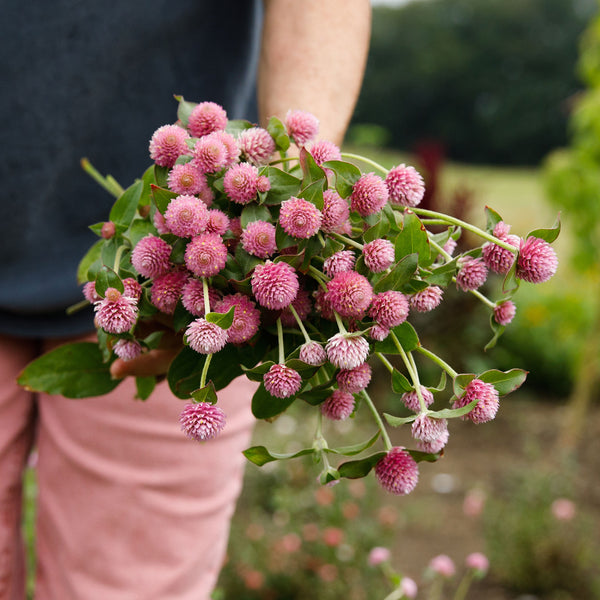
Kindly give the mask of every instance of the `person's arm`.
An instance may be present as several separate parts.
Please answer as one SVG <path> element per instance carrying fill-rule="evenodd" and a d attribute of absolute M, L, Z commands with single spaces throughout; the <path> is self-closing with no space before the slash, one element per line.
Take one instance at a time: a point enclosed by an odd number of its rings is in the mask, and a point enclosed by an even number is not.
<path fill-rule="evenodd" d="M 320 120 L 319 138 L 341 143 L 356 103 L 362 82 L 369 44 L 371 27 L 371 10 L 369 0 L 264 0 L 265 15 L 259 67 L 258 103 L 261 122 L 264 126 L 270 116 L 277 116 L 283 119 L 289 109 L 308 111 Z"/>

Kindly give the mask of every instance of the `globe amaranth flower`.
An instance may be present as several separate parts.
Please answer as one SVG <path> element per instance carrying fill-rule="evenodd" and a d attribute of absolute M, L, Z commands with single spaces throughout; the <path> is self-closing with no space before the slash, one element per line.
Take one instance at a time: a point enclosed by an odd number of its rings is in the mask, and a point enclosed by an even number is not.
<path fill-rule="evenodd" d="M 454 563 L 447 555 L 441 554 L 431 559 L 428 567 L 432 572 L 445 578 L 449 578 L 453 576 L 456 571 Z"/>
<path fill-rule="evenodd" d="M 500 325 L 504 326 L 509 324 L 513 319 L 516 313 L 516 307 L 514 303 L 510 300 L 506 300 L 497 303 L 493 310 L 494 320 Z"/>
<path fill-rule="evenodd" d="M 167 179 L 167 184 L 169 189 L 174 192 L 181 195 L 196 195 L 207 189 L 208 184 L 205 176 L 194 163 L 186 163 L 184 164 L 176 164 L 169 173 Z"/>
<path fill-rule="evenodd" d="M 178 157 L 189 153 L 186 140 L 189 139 L 189 135 L 183 128 L 176 125 L 164 125 L 156 130 L 152 136 L 149 145 L 150 157 L 157 165 L 168 168 L 173 167 Z"/>
<path fill-rule="evenodd" d="M 443 291 L 439 286 L 430 286 L 420 291 L 413 294 L 409 297 L 410 307 L 418 312 L 428 312 L 436 308 L 441 302 Z"/>
<path fill-rule="evenodd" d="M 123 284 L 124 288 L 123 295 L 129 297 L 133 299 L 137 302 L 141 299 L 142 293 L 142 286 L 138 282 L 138 281 L 130 277 L 123 279 Z"/>
<path fill-rule="evenodd" d="M 197 318 L 187 328 L 184 336 L 187 343 L 192 349 L 201 354 L 213 354 L 220 351 L 226 344 L 228 340 L 228 331 L 222 328 L 215 323 L 210 322 L 203 318 Z"/>
<path fill-rule="evenodd" d="M 210 134 L 197 140 L 192 152 L 193 158 L 192 164 L 203 173 L 216 173 L 225 167 L 229 160 L 229 152 L 223 141 L 213 134 Z"/>
<path fill-rule="evenodd" d="M 265 221 L 258 220 L 249 222 L 241 235 L 241 243 L 245 251 L 254 256 L 261 258 L 267 258 L 273 254 L 277 249 L 276 238 L 276 229 L 273 224 Z"/>
<path fill-rule="evenodd" d="M 208 210 L 203 202 L 191 195 L 181 195 L 171 200 L 164 214 L 165 222 L 170 231 L 176 236 L 185 238 L 197 236 L 204 231 L 208 222 Z"/>
<path fill-rule="evenodd" d="M 299 288 L 296 297 L 288 307 L 284 308 L 281 312 L 280 317 L 282 325 L 291 328 L 298 328 L 298 324 L 294 315 L 289 307 L 293 307 L 301 321 L 305 321 L 312 309 L 312 305 L 308 291 L 300 286 Z"/>
<path fill-rule="evenodd" d="M 102 300 L 101 296 L 96 292 L 95 285 L 95 281 L 91 281 L 84 284 L 82 291 L 85 298 L 88 302 L 93 303 Z"/>
<path fill-rule="evenodd" d="M 494 386 L 475 378 L 466 387 L 463 395 L 453 403 L 453 408 L 463 408 L 472 402 L 477 399 L 477 403 L 471 411 L 462 417 L 463 420 L 468 419 L 477 424 L 487 422 L 495 418 L 499 405 L 499 395 Z"/>
<path fill-rule="evenodd" d="M 469 256 L 465 256 L 458 259 L 457 263 L 458 267 L 458 271 L 456 275 L 456 285 L 464 291 L 476 290 L 486 282 L 488 272 L 487 268 L 483 261 L 479 258 L 474 258 Z"/>
<path fill-rule="evenodd" d="M 390 560 L 391 556 L 391 553 L 389 549 L 384 547 L 373 547 L 369 553 L 368 558 L 368 564 L 371 566 L 376 566 Z"/>
<path fill-rule="evenodd" d="M 326 344 L 326 351 L 329 362 L 338 368 L 345 369 L 354 369 L 365 362 L 369 353 L 369 345 L 366 339 L 359 335 L 345 333 L 347 334 L 338 333 L 331 337 Z"/>
<path fill-rule="evenodd" d="M 319 122 L 317 118 L 309 112 L 298 110 L 291 110 L 287 112 L 285 119 L 285 124 L 288 134 L 298 146 L 303 146 L 317 137 L 319 127 Z"/>
<path fill-rule="evenodd" d="M 276 148 L 274 140 L 268 131 L 259 127 L 254 127 L 244 130 L 239 136 L 238 141 L 240 148 L 242 154 L 248 162 L 256 166 L 267 165 Z"/>
<path fill-rule="evenodd" d="M 478 572 L 482 575 L 488 572 L 489 566 L 489 561 L 487 557 L 483 554 L 479 552 L 475 552 L 468 555 L 465 560 L 465 566 Z"/>
<path fill-rule="evenodd" d="M 123 295 L 115 288 L 109 287 L 105 293 L 105 298 L 95 303 L 94 308 L 96 315 L 95 319 L 98 326 L 109 333 L 117 334 L 124 333 L 130 330 L 137 318 L 137 304 L 135 300 Z"/>
<path fill-rule="evenodd" d="M 110 239 L 115 236 L 116 231 L 116 227 L 115 223 L 111 221 L 107 221 L 102 224 L 101 231 L 101 237 L 106 240 Z"/>
<path fill-rule="evenodd" d="M 389 328 L 376 324 L 369 328 L 369 335 L 373 340 L 378 341 L 383 341 L 389 336 L 390 330 Z"/>
<path fill-rule="evenodd" d="M 397 326 L 404 322 L 407 318 L 409 313 L 409 302 L 405 295 L 400 292 L 393 290 L 390 290 L 377 294 L 373 297 L 369 311 L 369 316 L 375 320 L 379 325 L 389 329 Z"/>
<path fill-rule="evenodd" d="M 447 423 L 447 419 L 438 419 L 431 417 L 424 413 L 420 413 L 411 426 L 411 433 L 413 438 L 428 443 L 444 440 L 444 446 L 447 441 L 449 436 Z"/>
<path fill-rule="evenodd" d="M 278 310 L 287 307 L 295 299 L 298 292 L 299 286 L 298 278 L 293 267 L 283 261 L 276 263 L 268 260 L 262 265 L 257 265 L 254 270 L 251 280 L 251 284 L 254 296 L 260 305 L 272 310 Z"/>
<path fill-rule="evenodd" d="M 529 236 L 526 241 L 521 240 L 519 255 L 517 260 L 516 277 L 525 281 L 532 283 L 542 283 L 549 280 L 556 272 L 558 265 L 558 260 L 555 252 L 548 242 L 540 238 Z"/>
<path fill-rule="evenodd" d="M 406 598 L 411 600 L 416 598 L 418 591 L 418 587 L 415 581 L 408 577 L 403 577 L 400 583 L 400 587 L 399 588 Z"/>
<path fill-rule="evenodd" d="M 176 270 L 164 274 L 154 279 L 150 293 L 150 300 L 152 304 L 165 314 L 173 314 L 175 310 L 177 303 L 181 296 L 184 285 L 188 278 L 186 271 Z"/>
<path fill-rule="evenodd" d="M 368 363 L 366 362 L 352 369 L 340 369 L 336 376 L 337 383 L 340 390 L 353 394 L 358 393 L 363 390 L 366 389 L 370 382 L 372 375 L 372 370 Z"/>
<path fill-rule="evenodd" d="M 113 349 L 116 355 L 120 358 L 125 361 L 129 361 L 134 359 L 141 355 L 142 351 L 142 345 L 136 340 L 120 339 L 114 344 Z"/>
<path fill-rule="evenodd" d="M 152 278 L 159 276 L 167 272 L 171 269 L 170 257 L 172 249 L 170 245 L 161 238 L 152 235 L 148 235 L 141 239 L 136 245 L 131 254 L 131 263 L 139 274 L 145 277 Z"/>
<path fill-rule="evenodd" d="M 215 131 L 224 130 L 227 124 L 227 114 L 223 107 L 213 102 L 201 102 L 194 107 L 191 112 L 188 121 L 188 127 L 191 133 L 195 137 L 200 137 L 205 136 Z"/>
<path fill-rule="evenodd" d="M 321 413 L 329 419 L 338 421 L 347 419 L 352 413 L 354 409 L 354 399 L 353 394 L 337 389 L 320 405 Z"/>
<path fill-rule="evenodd" d="M 363 217 L 379 212 L 384 207 L 388 200 L 388 190 L 383 180 L 372 172 L 361 176 L 354 185 L 350 197 L 350 208 Z"/>
<path fill-rule="evenodd" d="M 390 267 L 395 261 L 395 251 L 394 246 L 389 240 L 378 238 L 364 245 L 363 250 L 363 256 L 365 264 L 370 271 L 374 273 L 379 273 L 384 271 Z"/>
<path fill-rule="evenodd" d="M 235 344 L 241 344 L 252 338 L 258 330 L 260 321 L 260 313 L 255 304 L 246 295 L 239 293 L 224 296 L 216 305 L 214 311 L 220 313 L 226 313 L 234 306 L 234 315 L 232 324 L 228 331 L 228 341 Z"/>
<path fill-rule="evenodd" d="M 222 430 L 226 423 L 225 413 L 218 407 L 207 402 L 187 403 L 180 416 L 180 422 L 182 431 L 190 438 L 197 441 L 206 441 L 216 437 Z"/>
<path fill-rule="evenodd" d="M 391 204 L 411 207 L 415 207 L 422 201 L 425 191 L 425 185 L 422 177 L 413 167 L 402 164 L 392 168 L 386 176 L 385 183 L 389 192 L 389 200 Z"/>
<path fill-rule="evenodd" d="M 319 366 L 325 363 L 327 356 L 325 351 L 321 344 L 315 341 L 310 341 L 303 344 L 300 349 L 299 357 L 301 361 L 314 366 Z"/>
<path fill-rule="evenodd" d="M 156 210 L 153 216 L 153 223 L 157 230 L 157 232 L 161 235 L 170 233 L 168 226 L 166 224 L 164 217 L 160 211 Z"/>
<path fill-rule="evenodd" d="M 349 218 L 350 211 L 348 202 L 344 199 L 334 190 L 328 188 L 323 195 L 324 203 L 323 207 L 321 229 L 326 232 L 333 233 L 341 232 L 340 230 Z"/>
<path fill-rule="evenodd" d="M 492 242 L 486 242 L 482 248 L 482 257 L 487 267 L 491 270 L 499 274 L 506 274 L 512 266 L 516 257 L 515 253 Z M 510 226 L 501 221 L 495 225 L 493 232 L 494 236 L 500 240 L 513 246 L 518 249 L 520 240 L 517 236 L 509 234 Z"/>
<path fill-rule="evenodd" d="M 327 283 L 327 299 L 330 303 L 333 310 L 344 317 L 362 318 L 369 306 L 373 297 L 373 290 L 371 285 L 367 278 L 354 271 L 344 271 L 335 275 L 332 280 Z"/>
<path fill-rule="evenodd" d="M 310 148 L 309 152 L 318 166 L 321 166 L 324 162 L 332 160 L 341 160 L 342 158 L 340 148 L 332 142 L 325 140 L 320 140 L 313 143 Z"/>
<path fill-rule="evenodd" d="M 306 200 L 294 197 L 292 197 L 282 202 L 279 217 L 279 223 L 285 232 L 290 236 L 301 239 L 307 239 L 313 236 L 319 231 L 322 219 L 322 215 L 316 206 Z"/>
<path fill-rule="evenodd" d="M 380 485 L 387 491 L 397 495 L 405 495 L 411 492 L 416 486 L 418 482 L 419 472 L 417 463 L 407 451 L 402 447 L 393 447 L 383 458 L 379 460 L 375 467 L 375 476 Z"/>
<path fill-rule="evenodd" d="M 184 258 L 187 268 L 194 274 L 199 277 L 210 277 L 215 275 L 223 269 L 227 260 L 227 249 L 221 237 L 215 233 L 204 233 L 191 240 L 187 245 Z"/>
<path fill-rule="evenodd" d="M 349 250 L 343 250 L 337 252 L 325 259 L 323 266 L 323 270 L 326 275 L 331 278 L 335 277 L 336 274 L 346 271 L 353 271 L 356 259 L 353 251 Z"/>
<path fill-rule="evenodd" d="M 416 390 L 404 393 L 401 397 L 401 400 L 408 409 L 414 412 L 420 412 L 421 408 L 418 396 Z M 420 389 L 422 397 L 424 401 L 425 407 L 429 407 L 434 401 L 434 397 L 431 391 L 422 385 Z"/>
<path fill-rule="evenodd" d="M 215 233 L 219 235 L 224 235 L 229 229 L 229 217 L 222 211 L 218 209 L 210 209 L 208 212 L 208 220 L 205 231 L 209 233 Z"/>
<path fill-rule="evenodd" d="M 199 317 L 204 316 L 205 312 L 204 290 L 202 280 L 191 277 L 186 281 L 182 289 L 181 297 L 184 308 L 193 315 Z M 219 293 L 213 288 L 208 287 L 209 307 L 212 311 L 212 309 L 220 299 Z"/>
<path fill-rule="evenodd" d="M 283 364 L 274 364 L 264 376 L 264 386 L 268 393 L 277 398 L 286 398 L 294 395 L 299 391 L 302 384 L 302 379 L 299 373 L 295 370 Z"/>
<path fill-rule="evenodd" d="M 449 434 L 445 434 L 439 438 L 429 441 L 417 440 L 416 443 L 417 450 L 430 454 L 436 454 L 440 452 L 446 445 L 449 438 Z"/>
<path fill-rule="evenodd" d="M 327 298 L 327 292 L 323 288 L 319 287 L 318 289 L 313 292 L 313 296 L 315 304 L 315 309 L 318 314 L 323 318 L 331 321 L 335 320 L 335 315 L 331 305 Z"/>
<path fill-rule="evenodd" d="M 226 131 L 219 130 L 210 134 L 210 136 L 222 142 L 226 149 L 227 153 L 226 161 L 224 166 L 228 168 L 239 162 L 240 152 L 240 147 L 235 137 Z"/>
<path fill-rule="evenodd" d="M 244 205 L 256 199 L 258 191 L 259 175 L 258 169 L 254 165 L 247 163 L 241 163 L 231 167 L 226 173 L 223 182 L 225 192 L 232 201 Z"/>

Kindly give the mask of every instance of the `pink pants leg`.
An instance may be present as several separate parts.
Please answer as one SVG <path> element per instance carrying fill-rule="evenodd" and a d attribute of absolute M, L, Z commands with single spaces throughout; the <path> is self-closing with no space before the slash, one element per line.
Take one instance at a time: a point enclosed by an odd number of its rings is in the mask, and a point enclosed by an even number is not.
<path fill-rule="evenodd" d="M 165 384 L 161 384 L 147 402 L 133 401 L 134 383 L 126 380 L 109 395 L 81 401 L 41 395 L 38 401 L 38 471 L 39 493 L 37 533 L 38 568 L 35 600 L 208 600 L 219 572 L 225 552 L 230 521 L 241 486 L 245 458 L 240 452 L 249 445 L 253 418 L 250 412 L 250 399 L 256 385 L 240 378 L 219 395 L 219 404 L 227 416 L 227 426 L 216 440 L 201 444 L 188 439 L 180 432 L 178 418 L 184 403 L 172 396 Z M 0 351 L 0 363 L 4 364 L 4 353 Z"/>

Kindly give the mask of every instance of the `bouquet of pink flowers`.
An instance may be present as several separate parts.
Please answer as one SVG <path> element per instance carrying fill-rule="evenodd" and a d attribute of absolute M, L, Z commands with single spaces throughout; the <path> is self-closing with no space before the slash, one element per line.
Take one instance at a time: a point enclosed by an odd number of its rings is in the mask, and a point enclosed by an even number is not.
<path fill-rule="evenodd" d="M 495 418 L 500 397 L 522 385 L 526 375 L 522 370 L 459 374 L 443 359 L 421 345 L 410 314 L 433 311 L 443 299 L 444 289 L 451 284 L 477 297 L 491 310 L 492 346 L 516 312 L 511 297 L 521 280 L 540 284 L 556 273 L 557 257 L 550 244 L 559 234 L 559 226 L 532 231 L 523 239 L 513 234 L 497 213 L 488 208 L 486 231 L 439 212 L 417 208 L 424 194 L 424 180 L 413 167 L 402 164 L 388 170 L 362 156 L 343 154 L 333 143 L 317 140 L 318 120 L 308 112 L 290 111 L 284 121 L 272 117 L 266 129 L 245 121 L 229 120 L 223 108 L 211 101 L 194 104 L 179 98 L 178 121 L 155 130 L 148 147 L 154 164 L 125 192 L 111 177 L 101 177 L 87 162 L 85 166 L 117 199 L 106 222 L 91 226 L 100 238 L 82 260 L 78 273 L 86 300 L 94 306 L 99 342 L 65 345 L 29 364 L 18 381 L 26 387 L 76 398 L 104 394 L 119 384 L 108 373 L 116 356 L 128 361 L 157 346 L 164 331 L 151 325 L 158 322 L 182 336 L 183 344 L 166 377 L 176 397 L 189 400 L 180 416 L 183 432 L 200 442 L 218 435 L 227 422 L 218 404 L 218 391 L 242 374 L 259 384 L 251 404 L 256 419 L 273 419 L 298 399 L 317 408 L 319 423 L 313 445 L 292 455 L 277 454 L 260 445 L 244 452 L 255 465 L 312 453 L 323 466 L 320 482 L 366 476 L 372 469 L 383 487 L 395 494 L 408 494 L 418 482 L 418 461 L 436 461 L 449 438 L 448 419 L 460 417 L 480 424 Z M 343 420 L 362 406 L 371 412 L 378 431 L 370 440 L 342 448 L 330 448 L 322 434 L 321 419 Z M 380 415 L 367 392 L 375 360 L 389 371 L 392 389 L 406 416 Z M 414 356 L 420 354 L 438 366 L 442 376 L 436 388 L 422 386 Z M 393 447 L 385 426 L 410 424 L 415 448 Z M 502 299 L 493 302 L 478 291 L 491 271 L 504 277 Z M 481 245 L 454 257 L 457 240 L 465 229 L 480 237 Z M 357 457 L 381 439 L 383 450 L 331 466 L 329 454 Z M 448 407 L 433 411 L 434 394 L 444 392 L 449 377 L 452 389 Z M 138 397 L 147 399 L 155 384 L 155 378 L 138 378 Z M 402 368 L 393 365 L 388 356 L 395 355 Z M 356 164 L 368 166 L 364 174 Z"/>

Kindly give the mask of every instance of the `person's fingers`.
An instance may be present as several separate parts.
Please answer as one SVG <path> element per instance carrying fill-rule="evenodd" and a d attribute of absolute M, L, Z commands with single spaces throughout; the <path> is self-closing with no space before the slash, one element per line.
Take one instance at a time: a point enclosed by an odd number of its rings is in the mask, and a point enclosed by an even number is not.
<path fill-rule="evenodd" d="M 172 361 L 179 352 L 180 348 L 169 348 L 165 349 L 158 349 L 152 350 L 133 359 L 128 361 L 117 359 L 113 362 L 110 368 L 111 376 L 116 379 L 121 379 L 128 376 L 143 377 L 162 375 L 166 374 Z"/>

